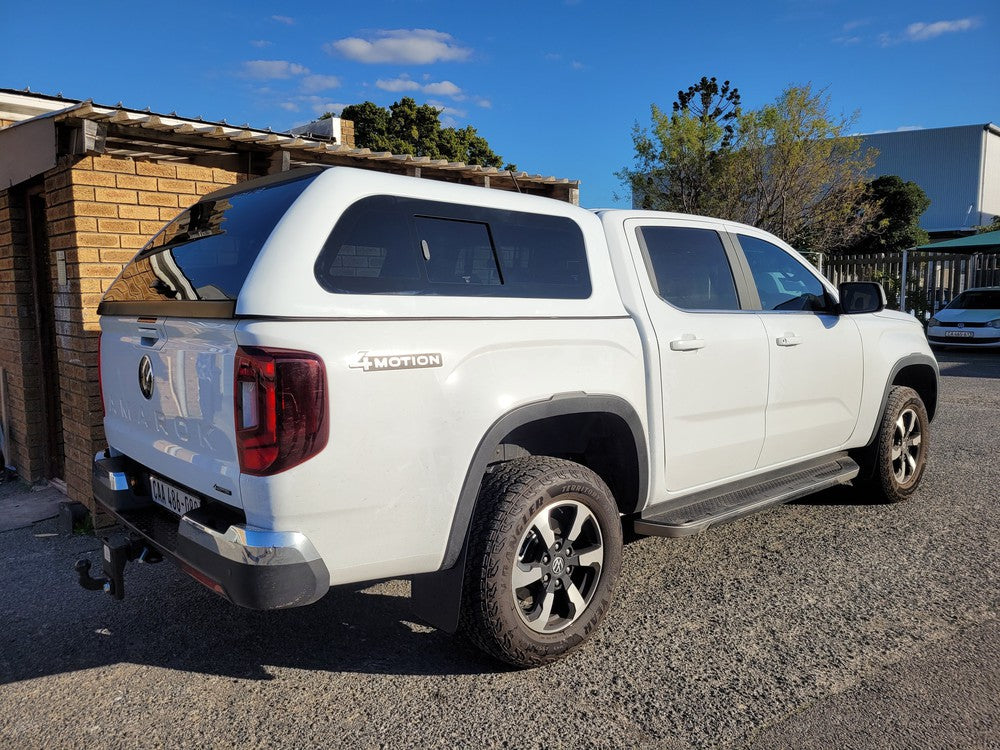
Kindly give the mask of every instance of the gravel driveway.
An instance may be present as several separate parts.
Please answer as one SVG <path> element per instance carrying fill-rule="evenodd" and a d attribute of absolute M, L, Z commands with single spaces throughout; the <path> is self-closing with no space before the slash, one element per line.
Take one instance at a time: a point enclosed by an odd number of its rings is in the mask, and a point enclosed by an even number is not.
<path fill-rule="evenodd" d="M 875 506 L 843 487 L 686 540 L 643 539 L 627 546 L 616 605 L 596 638 L 566 661 L 533 671 L 509 672 L 409 619 L 404 581 L 338 589 L 308 609 L 260 613 L 236 609 L 166 565 L 128 568 L 124 603 L 76 587 L 73 561 L 99 548 L 93 537 L 56 537 L 54 521 L 0 534 L 0 747 L 416 747 L 489 746 L 527 748 L 634 747 L 982 747 L 1000 744 L 1000 625 L 997 563 L 1000 551 L 1000 355 L 942 353 L 943 388 L 928 473 L 917 497 L 905 505 Z"/>

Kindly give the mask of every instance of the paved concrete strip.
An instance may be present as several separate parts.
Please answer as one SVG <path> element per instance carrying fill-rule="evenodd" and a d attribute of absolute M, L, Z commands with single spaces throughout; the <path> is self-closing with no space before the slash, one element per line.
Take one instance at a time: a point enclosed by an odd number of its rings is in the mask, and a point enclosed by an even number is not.
<path fill-rule="evenodd" d="M 27 489 L 16 480 L 0 485 L 0 532 L 28 527 L 37 522 L 57 516 L 59 503 L 67 501 L 67 497 L 52 487 L 37 488 L 33 491 Z"/>

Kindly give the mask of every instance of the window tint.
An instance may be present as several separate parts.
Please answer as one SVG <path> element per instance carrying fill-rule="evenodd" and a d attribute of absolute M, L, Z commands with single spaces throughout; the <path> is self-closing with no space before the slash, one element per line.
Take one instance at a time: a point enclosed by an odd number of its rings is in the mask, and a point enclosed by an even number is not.
<path fill-rule="evenodd" d="M 328 291 L 339 293 L 517 297 L 588 298 L 592 292 L 582 232 L 576 223 L 566 218 L 389 196 L 374 196 L 360 200 L 347 209 L 334 227 L 314 267 L 319 284 Z"/>
<path fill-rule="evenodd" d="M 425 259 L 428 280 L 432 283 L 447 283 L 485 285 L 495 286 L 501 283 L 487 224 L 420 217 L 415 217 L 415 224 L 422 255 Z"/>
<path fill-rule="evenodd" d="M 829 310 L 824 286 L 804 265 L 778 246 L 761 239 L 740 234 L 738 238 L 748 261 L 760 299 L 763 311 L 804 311 L 823 312 Z"/>
<path fill-rule="evenodd" d="M 979 291 L 966 291 L 955 298 L 947 307 L 950 309 L 977 309 L 981 310 L 992 309 L 1000 309 L 1000 291 L 986 290 Z"/>
<path fill-rule="evenodd" d="M 739 310 L 740 306 L 730 265 L 722 241 L 717 232 L 710 230 L 677 227 L 647 226 L 638 230 L 641 243 L 648 258 L 651 274 L 659 296 L 677 307 L 687 310 Z"/>
<path fill-rule="evenodd" d="M 200 201 L 174 219 L 139 252 L 108 290 L 105 302 L 235 300 L 263 245 L 278 222 L 294 201 L 315 178 L 315 173 L 305 176 L 226 194 L 221 197 Z"/>

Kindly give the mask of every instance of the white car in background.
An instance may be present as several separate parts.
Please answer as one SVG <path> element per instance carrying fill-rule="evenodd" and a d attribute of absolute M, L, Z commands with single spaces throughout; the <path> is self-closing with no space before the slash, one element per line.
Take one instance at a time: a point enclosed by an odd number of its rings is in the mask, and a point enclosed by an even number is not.
<path fill-rule="evenodd" d="M 988 347 L 993 346 L 1000 346 L 1000 287 L 981 287 L 966 290 L 945 307 L 937 312 L 928 322 L 927 334 L 929 342 L 936 346 Z"/>

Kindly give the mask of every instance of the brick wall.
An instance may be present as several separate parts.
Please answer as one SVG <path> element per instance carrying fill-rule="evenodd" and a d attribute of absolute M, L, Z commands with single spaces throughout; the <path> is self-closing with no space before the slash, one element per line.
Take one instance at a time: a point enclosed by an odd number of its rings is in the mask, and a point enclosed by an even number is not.
<path fill-rule="evenodd" d="M 341 140 L 343 145 L 353 148 L 355 147 L 355 133 L 354 122 L 349 120 L 341 120 Z"/>
<path fill-rule="evenodd" d="M 70 498 L 92 506 L 90 479 L 93 454 L 104 446 L 97 359 L 99 326 L 96 309 L 104 292 L 132 256 L 168 221 L 205 194 L 238 181 L 235 172 L 184 164 L 94 156 L 49 171 L 44 178 L 54 310 L 59 387 L 65 447 L 65 481 Z M 34 315 L 27 242 L 23 240 L 24 222 L 4 192 L 0 196 L 0 325 L 5 330 L 0 350 L 0 365 L 10 370 L 14 462 L 22 478 L 31 481 L 43 478 L 45 437 L 36 412 L 42 388 L 37 371 L 37 344 L 32 321 L 23 322 L 25 310 Z M 65 283 L 59 283 L 57 267 L 64 263 Z"/>
<path fill-rule="evenodd" d="M 42 479 L 45 472 L 45 451 L 46 437 L 42 421 L 28 415 L 39 414 L 42 395 L 41 379 L 37 377 L 39 362 L 38 337 L 35 329 L 31 270 L 23 189 L 0 190 L 0 366 L 5 370 L 10 443 L 6 447 L 6 463 L 17 468 L 21 477 L 30 482 Z"/>

